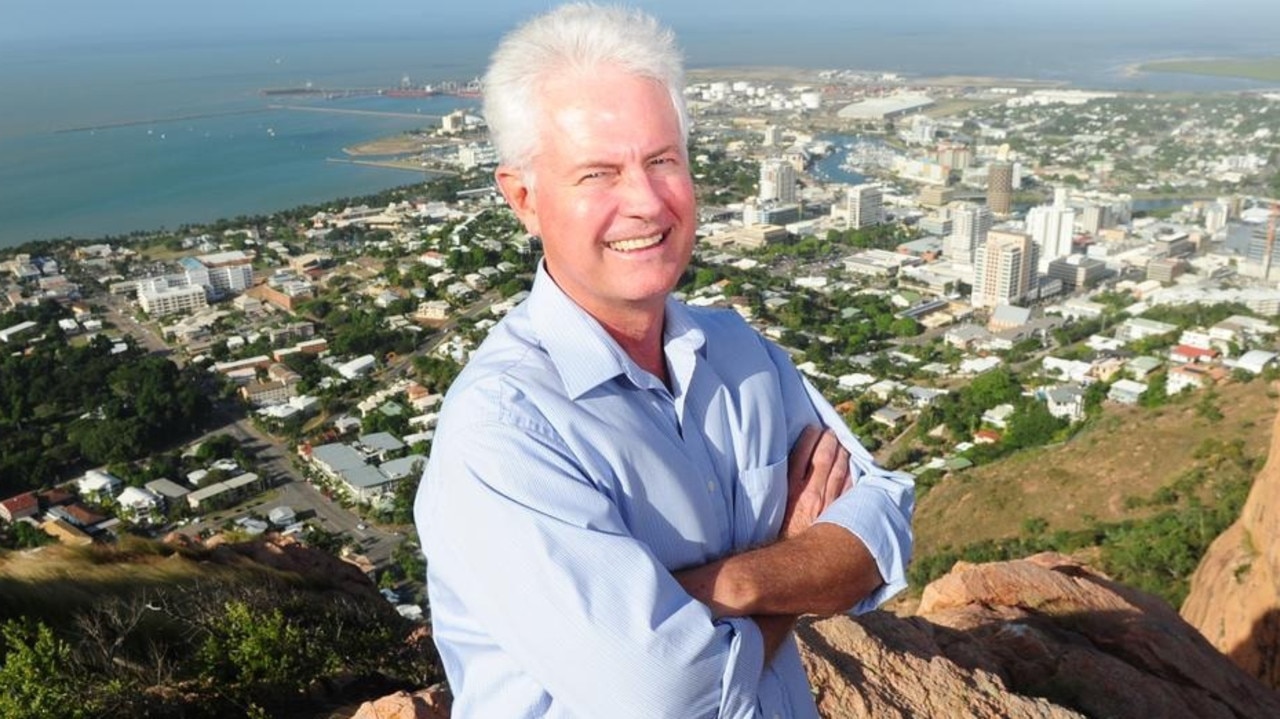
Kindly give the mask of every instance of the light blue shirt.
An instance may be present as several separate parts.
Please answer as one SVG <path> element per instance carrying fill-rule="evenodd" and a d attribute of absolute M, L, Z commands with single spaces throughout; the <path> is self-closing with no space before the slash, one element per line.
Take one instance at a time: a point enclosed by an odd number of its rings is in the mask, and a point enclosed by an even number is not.
<path fill-rule="evenodd" d="M 455 697 L 454 715 L 470 719 L 560 718 L 771 717 L 817 719 L 814 703 L 793 637 L 766 663 L 761 632 L 750 618 L 714 619 L 707 607 L 686 594 L 671 574 L 773 541 L 786 508 L 788 450 L 807 424 L 832 426 L 852 456 L 854 486 L 819 518 L 848 528 L 866 543 L 886 583 L 855 610 L 870 609 L 906 586 L 913 492 L 909 476 L 879 469 L 827 402 L 800 376 L 786 355 L 729 311 L 690 308 L 670 298 L 666 306 L 664 344 L 671 389 L 639 366 L 540 269 L 530 297 L 495 327 L 448 392 L 414 512 L 428 564 L 428 587 L 434 635 Z"/>

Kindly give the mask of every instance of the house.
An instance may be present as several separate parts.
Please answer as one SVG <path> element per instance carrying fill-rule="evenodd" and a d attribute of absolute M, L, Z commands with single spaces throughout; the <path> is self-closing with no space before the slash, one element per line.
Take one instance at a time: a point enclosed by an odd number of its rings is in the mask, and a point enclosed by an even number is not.
<path fill-rule="evenodd" d="M 915 408 L 922 409 L 932 406 L 941 398 L 947 395 L 949 391 L 942 389 L 936 389 L 919 386 L 912 386 L 907 388 L 905 393 Z"/>
<path fill-rule="evenodd" d="M 23 518 L 34 516 L 39 512 L 39 502 L 34 492 L 28 492 L 0 501 L 0 517 L 9 522 L 13 522 Z"/>
<path fill-rule="evenodd" d="M 78 489 L 81 496 L 91 501 L 99 502 L 113 498 L 123 484 L 120 479 L 103 470 L 92 469 L 88 471 L 78 482 Z"/>
<path fill-rule="evenodd" d="M 296 512 L 290 507 L 281 505 L 271 509 L 268 513 L 268 518 L 271 524 L 281 528 L 290 526 L 296 522 Z"/>
<path fill-rule="evenodd" d="M 1148 385 L 1128 379 L 1120 379 L 1113 384 L 1108 393 L 1108 399 L 1123 404 L 1130 405 L 1134 405 L 1138 403 L 1142 394 L 1147 391 Z"/>
<path fill-rule="evenodd" d="M 895 429 L 908 418 L 908 412 L 894 407 L 887 406 L 879 409 L 872 413 L 871 420 L 891 428 Z"/>
<path fill-rule="evenodd" d="M 1170 359 L 1175 362 L 1183 364 L 1192 363 L 1203 363 L 1215 360 L 1219 355 L 1218 351 L 1214 349 L 1204 348 L 1192 345 L 1181 344 L 1170 350 Z"/>
<path fill-rule="evenodd" d="M 1000 404 L 984 412 L 981 418 L 982 422 L 986 423 L 1001 429 L 1007 429 L 1007 423 L 1009 419 L 1015 411 L 1013 404 Z"/>
<path fill-rule="evenodd" d="M 961 374 L 977 375 L 994 369 L 998 367 L 1003 363 L 1001 359 L 997 357 L 979 357 L 962 360 L 958 369 Z"/>
<path fill-rule="evenodd" d="M 73 524 L 57 517 L 46 520 L 41 526 L 42 531 L 54 537 L 64 544 L 73 545 L 89 545 L 93 543 L 91 535 Z"/>
<path fill-rule="evenodd" d="M 1127 343 L 1150 337 L 1155 337 L 1172 333 L 1178 330 L 1178 326 L 1171 324 L 1138 317 L 1125 320 L 1116 328 L 1115 338 Z"/>
<path fill-rule="evenodd" d="M 364 355 L 340 365 L 335 369 L 343 377 L 350 380 L 356 379 L 364 376 L 370 372 L 376 364 L 376 360 L 373 355 Z"/>
<path fill-rule="evenodd" d="M 146 483 L 145 488 L 164 499 L 166 503 L 173 503 L 183 500 L 191 491 L 170 480 L 162 478 Z"/>
<path fill-rule="evenodd" d="M 79 528 L 87 530 L 107 520 L 107 517 L 92 511 L 80 503 L 73 503 L 67 505 L 51 507 L 46 514 L 50 518 L 61 520 Z"/>
<path fill-rule="evenodd" d="M 376 458 L 380 462 L 386 461 L 390 455 L 403 450 L 406 445 L 389 432 L 378 432 L 359 436 L 355 447 L 367 458 Z"/>
<path fill-rule="evenodd" d="M 1186 389 L 1199 389 L 1208 385 L 1213 379 L 1208 369 L 1192 364 L 1188 364 L 1171 368 L 1167 374 L 1166 391 L 1168 395 L 1175 395 Z"/>
<path fill-rule="evenodd" d="M 1048 410 L 1052 416 L 1072 422 L 1077 422 L 1083 420 L 1085 416 L 1084 392 L 1080 387 L 1073 385 L 1064 385 L 1050 390 L 1045 394 Z"/>
<path fill-rule="evenodd" d="M 1001 434 L 992 429 L 986 428 L 982 428 L 975 432 L 973 438 L 974 444 L 993 444 L 1000 441 Z"/>
<path fill-rule="evenodd" d="M 1158 358 L 1147 356 L 1142 356 L 1132 359 L 1127 363 L 1126 368 L 1135 380 L 1142 380 L 1156 370 L 1160 368 L 1163 363 Z"/>
<path fill-rule="evenodd" d="M 1092 382 L 1091 373 L 1093 365 L 1086 362 L 1070 360 L 1050 356 L 1043 359 L 1042 367 L 1046 375 L 1077 383 L 1084 384 Z"/>
<path fill-rule="evenodd" d="M 1264 371 L 1267 367 L 1274 364 L 1277 358 L 1277 353 L 1261 350 L 1250 350 L 1235 361 L 1235 366 L 1255 374 L 1259 374 Z"/>
<path fill-rule="evenodd" d="M 152 520 L 153 515 L 163 507 L 163 498 L 149 489 L 130 486 L 123 489 L 117 499 L 121 512 L 139 522 L 148 522 Z"/>

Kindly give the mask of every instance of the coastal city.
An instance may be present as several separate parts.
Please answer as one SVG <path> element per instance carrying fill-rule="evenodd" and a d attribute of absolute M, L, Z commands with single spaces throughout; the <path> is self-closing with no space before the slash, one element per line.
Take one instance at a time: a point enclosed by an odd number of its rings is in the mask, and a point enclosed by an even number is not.
<path fill-rule="evenodd" d="M 731 309 L 783 347 L 885 465 L 913 473 L 921 496 L 978 466 L 1020 449 L 1062 441 L 1109 407 L 1196 403 L 1228 387 L 1277 377 L 1280 259 L 1273 256 L 1280 215 L 1280 92 L 1180 95 L 1080 90 L 1043 83 L 976 78 L 915 79 L 876 71 L 696 71 L 685 95 L 694 119 L 688 150 L 700 201 L 699 245 L 679 294 L 691 305 Z M 336 552 L 367 574 L 406 618 L 423 619 L 427 609 L 410 513 L 443 395 L 489 329 L 527 295 L 540 253 L 492 185 L 496 157 L 479 116 L 460 110 L 419 131 L 348 149 L 349 158 L 431 173 L 428 180 L 346 204 L 326 204 L 121 239 L 32 243 L 0 255 L 0 348 L 4 351 L 0 421 L 0 515 L 6 547 L 94 542 L 128 535 L 246 538 L 272 530 Z M 59 392 L 40 379 L 70 361 L 98 383 L 81 397 Z M 931 579 L 926 561 L 912 581 Z"/>

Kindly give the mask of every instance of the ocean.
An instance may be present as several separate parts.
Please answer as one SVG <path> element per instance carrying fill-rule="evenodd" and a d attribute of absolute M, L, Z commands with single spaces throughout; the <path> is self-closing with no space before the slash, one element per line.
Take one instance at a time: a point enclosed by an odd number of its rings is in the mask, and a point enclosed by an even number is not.
<path fill-rule="evenodd" d="M 284 87 L 394 87 L 406 76 L 414 83 L 471 80 L 480 73 L 501 29 L 404 33 L 386 35 L 281 37 L 187 38 L 145 42 L 108 40 L 0 44 L 0 247 L 60 236 L 91 238 L 184 225 L 361 195 L 423 180 L 417 173 L 331 162 L 345 147 L 436 123 L 411 117 L 269 109 L 270 104 L 307 104 L 328 108 L 431 115 L 478 107 L 475 99 L 441 96 L 426 98 L 363 97 L 334 100 L 264 97 L 261 89 Z M 1208 40 L 1193 33 L 1182 38 L 1097 29 L 1086 35 L 985 28 L 846 27 L 799 21 L 790 26 L 724 22 L 677 27 L 691 68 L 746 64 L 889 70 L 919 75 L 962 74 L 1063 80 L 1079 87 L 1197 91 L 1254 89 L 1262 84 L 1243 80 L 1173 75 L 1130 76 L 1124 69 L 1135 62 L 1171 56 L 1266 53 L 1272 45 L 1265 33 Z"/>

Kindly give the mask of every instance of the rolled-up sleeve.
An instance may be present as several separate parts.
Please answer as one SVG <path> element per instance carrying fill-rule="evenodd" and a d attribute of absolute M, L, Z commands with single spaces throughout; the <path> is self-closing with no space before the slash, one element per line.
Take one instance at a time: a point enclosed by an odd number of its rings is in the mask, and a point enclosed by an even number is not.
<path fill-rule="evenodd" d="M 873 557 L 884 583 L 870 595 L 849 610 L 853 614 L 872 610 L 907 587 L 906 568 L 911 558 L 912 542 L 911 521 L 914 509 L 914 479 L 910 474 L 890 471 L 880 467 L 827 400 L 795 368 L 787 354 L 769 342 L 769 348 L 778 371 L 788 418 L 789 441 L 794 442 L 806 425 L 817 422 L 833 430 L 841 443 L 850 455 L 850 468 L 853 486 L 822 513 L 817 521 L 835 524 L 844 528 L 859 538 Z"/>
<path fill-rule="evenodd" d="M 559 716 L 602 717 L 755 717 L 759 714 L 758 695 L 765 659 L 762 635 L 752 619 L 714 619 L 706 607 L 689 596 L 644 544 L 631 536 L 612 500 L 588 481 L 558 439 L 543 432 L 494 421 L 453 428 L 438 439 L 415 511 L 433 581 L 448 582 L 450 595 L 464 603 L 469 620 L 547 692 Z"/>

